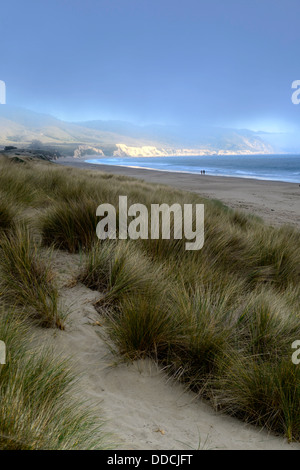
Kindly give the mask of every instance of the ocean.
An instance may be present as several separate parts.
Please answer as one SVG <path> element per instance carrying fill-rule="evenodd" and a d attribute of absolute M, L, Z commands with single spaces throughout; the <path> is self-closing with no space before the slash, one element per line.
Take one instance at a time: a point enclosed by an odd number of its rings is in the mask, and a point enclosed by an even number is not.
<path fill-rule="evenodd" d="M 114 157 L 94 158 L 87 156 L 86 162 L 90 163 L 121 166 L 135 168 L 152 169 L 166 171 L 199 174 L 204 169 L 207 175 L 222 176 L 226 176 L 264 180 L 270 180 L 300 183 L 300 155 L 285 155 L 223 156 L 181 156 L 159 157 Z"/>

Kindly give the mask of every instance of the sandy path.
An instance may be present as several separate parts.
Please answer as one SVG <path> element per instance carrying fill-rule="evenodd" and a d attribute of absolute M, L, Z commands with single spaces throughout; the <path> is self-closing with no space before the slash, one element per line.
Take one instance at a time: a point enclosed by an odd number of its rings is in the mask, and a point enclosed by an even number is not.
<path fill-rule="evenodd" d="M 151 361 L 139 361 L 133 364 L 116 363 L 116 358 L 110 351 L 106 343 L 98 334 L 105 328 L 94 323 L 101 322 L 101 316 L 97 313 L 92 304 L 101 295 L 80 284 L 70 287 L 64 287 L 78 271 L 81 257 L 61 252 L 55 252 L 54 269 L 59 275 L 62 298 L 71 311 L 66 331 L 40 330 L 40 340 L 48 341 L 57 352 L 72 358 L 75 373 L 81 376 L 82 397 L 89 400 L 107 421 L 106 429 L 114 434 L 113 442 L 119 443 L 114 448 L 133 449 L 170 450 L 175 449 L 189 450 L 198 448 L 211 449 L 300 449 L 298 444 L 289 444 L 282 438 L 268 435 L 265 431 L 260 431 L 233 418 L 214 412 L 210 406 L 200 400 L 192 393 L 185 390 L 182 385 L 172 381 Z"/>
<path fill-rule="evenodd" d="M 281 225 L 287 223 L 300 227 L 300 185 L 295 183 L 290 183 L 270 181 L 264 181 L 242 178 L 209 176 L 152 170 L 138 169 L 104 165 L 88 164 L 84 162 L 84 159 L 75 159 L 71 157 L 66 157 L 57 160 L 57 163 L 69 166 L 80 168 L 90 169 L 142 179 L 148 182 L 157 183 L 171 186 L 183 190 L 195 192 L 204 197 L 218 199 L 222 201 L 230 207 L 244 210 L 259 216 L 269 223 L 275 225 Z"/>

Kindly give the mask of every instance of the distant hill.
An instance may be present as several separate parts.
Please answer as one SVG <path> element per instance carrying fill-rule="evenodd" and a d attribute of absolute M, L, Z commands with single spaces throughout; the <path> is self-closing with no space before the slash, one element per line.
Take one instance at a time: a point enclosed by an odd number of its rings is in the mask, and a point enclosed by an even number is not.
<path fill-rule="evenodd" d="M 65 122 L 48 115 L 35 112 L 22 108 L 0 105 L 0 145 L 28 146 L 34 141 L 38 141 L 41 145 L 58 147 L 64 154 L 77 151 L 76 156 L 89 152 L 89 148 L 100 154 L 121 156 L 126 155 L 143 155 L 147 156 L 166 155 L 194 155 L 233 154 L 266 154 L 274 153 L 274 148 L 259 135 L 249 130 L 240 130 L 216 128 L 196 128 L 187 130 L 174 126 L 138 126 L 130 123 L 119 121 L 92 121 L 75 123 Z"/>
<path fill-rule="evenodd" d="M 139 143 L 136 139 L 132 139 L 126 136 L 120 135 L 118 133 L 89 128 L 79 124 L 65 122 L 48 115 L 37 113 L 26 109 L 8 106 L 9 105 L 0 105 L 0 142 L 2 145 L 31 143 L 34 140 L 38 140 L 44 144 L 85 143 L 113 144 L 121 142 L 125 139 L 127 143 L 133 145 Z"/>

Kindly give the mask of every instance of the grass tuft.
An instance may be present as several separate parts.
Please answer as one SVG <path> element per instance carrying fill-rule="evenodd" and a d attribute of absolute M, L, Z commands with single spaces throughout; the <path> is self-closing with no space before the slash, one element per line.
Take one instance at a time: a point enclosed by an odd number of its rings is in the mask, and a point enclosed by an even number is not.
<path fill-rule="evenodd" d="M 8 199 L 4 197 L 2 198 L 1 196 L 0 202 L 0 237 L 2 236 L 1 235 L 7 233 L 13 229 L 14 229 L 15 225 L 16 209 Z"/>
<path fill-rule="evenodd" d="M 47 327 L 55 326 L 61 329 L 64 327 L 64 315 L 60 312 L 58 298 L 58 292 L 49 263 L 44 260 L 38 245 L 34 242 L 29 230 L 24 226 L 18 226 L 14 232 L 3 236 L 0 242 L 0 285 L 2 297 L 8 304 L 17 306 L 25 314 L 33 318 L 41 325 Z"/>
<path fill-rule="evenodd" d="M 96 214 L 96 209 L 98 205 L 93 199 L 86 198 L 79 200 L 60 201 L 48 209 L 41 217 L 40 225 L 43 242 L 45 245 L 67 250 L 73 253 L 90 248 L 93 242 L 97 240 L 96 235 L 96 227 L 97 223 Z"/>
<path fill-rule="evenodd" d="M 139 250 L 131 243 L 126 241 L 117 243 L 111 239 L 105 242 L 95 244 L 88 254 L 86 263 L 83 267 L 78 280 L 90 288 L 101 292 L 105 295 L 98 303 L 120 303 L 124 298 L 137 295 L 140 295 L 149 300 L 149 299 L 160 296 L 164 290 L 165 282 L 162 266 L 156 266 L 148 259 L 146 255 Z"/>
<path fill-rule="evenodd" d="M 270 362 L 266 361 L 262 362 L 249 358 L 235 356 L 228 358 L 224 373 L 218 382 L 219 390 L 219 396 L 217 393 L 217 401 L 224 410 L 233 415 L 241 418 L 250 423 L 265 427 L 275 432 L 283 434 L 290 440 L 300 440 L 300 416 L 299 412 L 300 402 L 300 368 L 292 363 L 291 358 Z"/>
<path fill-rule="evenodd" d="M 93 418 L 92 410 L 75 398 L 77 387 L 69 365 L 66 361 L 56 358 L 51 350 L 45 349 L 33 350 L 29 345 L 33 341 L 28 324 L 12 311 L 5 312 L 1 308 L 0 319 L 0 338 L 6 343 L 7 353 L 6 365 L 0 365 L 0 450 L 43 450 L 102 449 L 107 447 L 105 434 L 102 430 L 102 420 Z"/>

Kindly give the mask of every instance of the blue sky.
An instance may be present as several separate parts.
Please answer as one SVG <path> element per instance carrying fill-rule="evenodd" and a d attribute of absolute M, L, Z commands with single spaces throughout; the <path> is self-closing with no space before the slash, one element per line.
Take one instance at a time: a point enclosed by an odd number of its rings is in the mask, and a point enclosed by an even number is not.
<path fill-rule="evenodd" d="M 137 123 L 152 123 L 194 125 L 212 125 L 289 132 L 300 127 L 300 107 L 291 103 L 291 83 L 300 78 L 300 0 L 33 0 L 11 0 L 1 4 L 0 79 L 5 80 L 7 87 L 7 103 L 49 113 L 67 120 L 106 119 L 128 120 Z"/>

